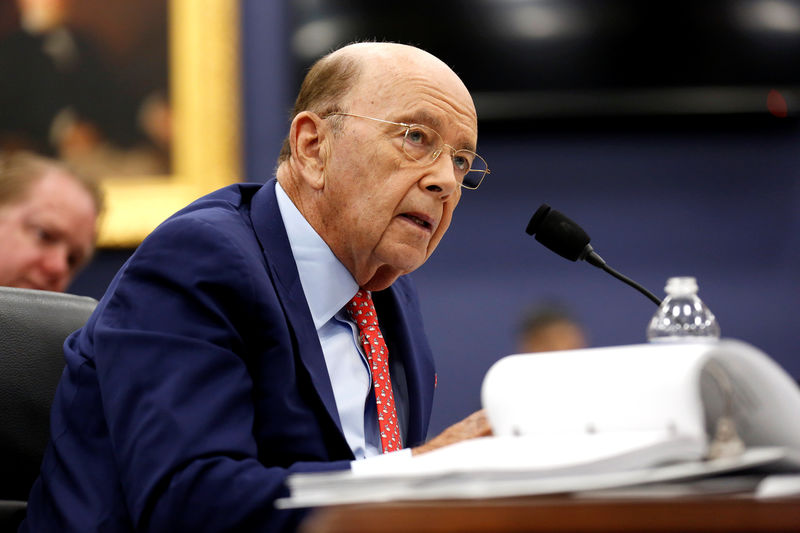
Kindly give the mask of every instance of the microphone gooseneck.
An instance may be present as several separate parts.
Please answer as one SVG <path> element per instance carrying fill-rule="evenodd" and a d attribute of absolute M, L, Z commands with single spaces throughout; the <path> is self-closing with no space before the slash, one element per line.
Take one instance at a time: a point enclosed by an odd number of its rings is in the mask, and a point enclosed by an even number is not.
<path fill-rule="evenodd" d="M 546 247 L 561 256 L 572 261 L 582 260 L 605 271 L 616 278 L 632 287 L 647 297 L 657 305 L 661 305 L 661 300 L 652 293 L 634 281 L 611 268 L 606 263 L 592 248 L 588 234 L 576 223 L 558 211 L 553 209 L 548 204 L 542 204 L 533 215 L 526 228 L 526 232 Z"/>

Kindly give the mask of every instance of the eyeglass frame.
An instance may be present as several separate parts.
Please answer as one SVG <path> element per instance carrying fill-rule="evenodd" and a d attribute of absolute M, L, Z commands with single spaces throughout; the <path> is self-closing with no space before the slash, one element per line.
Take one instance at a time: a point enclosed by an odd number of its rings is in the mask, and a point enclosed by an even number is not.
<path fill-rule="evenodd" d="M 433 157 L 429 164 L 431 164 L 437 160 L 446 147 L 451 150 L 451 160 L 459 152 L 466 152 L 473 155 L 478 159 L 483 162 L 486 167 L 484 171 L 476 170 L 472 170 L 471 166 L 464 174 L 465 177 L 469 172 L 482 172 L 480 178 L 474 187 L 465 184 L 463 180 L 458 184 L 462 187 L 469 190 L 476 190 L 482 183 L 486 175 L 492 173 L 485 159 L 474 151 L 466 149 L 457 149 L 450 145 L 445 143 L 440 133 L 430 126 L 415 123 L 413 124 L 391 121 L 352 113 L 342 112 L 330 112 L 321 118 L 326 119 L 335 116 L 345 116 L 365 119 L 377 122 L 404 127 L 405 129 L 402 148 L 403 153 L 415 161 L 424 164 L 424 162 L 408 153 L 405 148 L 405 142 L 409 133 L 413 127 L 421 127 L 429 130 L 435 133 L 441 141 L 442 147 L 432 151 Z"/>

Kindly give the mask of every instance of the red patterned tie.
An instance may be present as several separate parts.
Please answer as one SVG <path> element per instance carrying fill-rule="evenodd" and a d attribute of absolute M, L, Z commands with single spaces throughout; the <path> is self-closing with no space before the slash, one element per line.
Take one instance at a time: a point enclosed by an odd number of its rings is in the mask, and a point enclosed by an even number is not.
<path fill-rule="evenodd" d="M 360 339 L 371 369 L 377 407 L 378 421 L 383 453 L 395 451 L 402 448 L 388 365 L 388 350 L 378 324 L 377 316 L 371 296 L 368 291 L 360 289 L 347 306 L 347 310 L 351 318 L 358 326 Z"/>

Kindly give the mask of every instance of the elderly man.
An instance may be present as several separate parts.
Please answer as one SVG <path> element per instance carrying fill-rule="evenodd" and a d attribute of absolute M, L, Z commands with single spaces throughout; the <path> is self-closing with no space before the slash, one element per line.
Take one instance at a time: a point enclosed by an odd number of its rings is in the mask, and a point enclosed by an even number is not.
<path fill-rule="evenodd" d="M 102 206 L 102 196 L 96 183 L 72 172 L 55 161 L 24 152 L 0 155 L 0 285 L 54 291 L 64 291 L 77 273 L 89 260 L 93 253 L 96 236 L 96 222 Z"/>
<path fill-rule="evenodd" d="M 349 468 L 352 460 L 373 460 L 379 453 L 418 453 L 490 431 L 480 412 L 425 442 L 436 378 L 414 288 L 406 275 L 424 263 L 446 232 L 463 187 L 476 188 L 488 169 L 475 151 L 477 132 L 476 114 L 470 95 L 460 80 L 442 61 L 414 47 L 387 43 L 361 43 L 342 48 L 317 62 L 302 85 L 275 182 L 235 185 L 204 197 L 169 219 L 150 235 L 118 274 L 87 325 L 66 342 L 67 369 L 53 405 L 52 442 L 29 500 L 28 517 L 21 531 L 293 531 L 303 513 L 275 510 L 273 500 L 288 493 L 284 481 L 289 473 Z"/>

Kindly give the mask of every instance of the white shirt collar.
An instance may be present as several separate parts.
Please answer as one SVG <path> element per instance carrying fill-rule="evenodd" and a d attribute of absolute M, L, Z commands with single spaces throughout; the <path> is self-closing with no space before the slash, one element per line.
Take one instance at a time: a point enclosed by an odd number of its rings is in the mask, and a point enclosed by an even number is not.
<path fill-rule="evenodd" d="M 285 226 L 303 289 L 317 331 L 346 305 L 359 288 L 351 274 L 333 253 L 325 242 L 303 216 L 282 188 L 280 184 L 276 182 L 276 193 L 279 210 Z"/>

